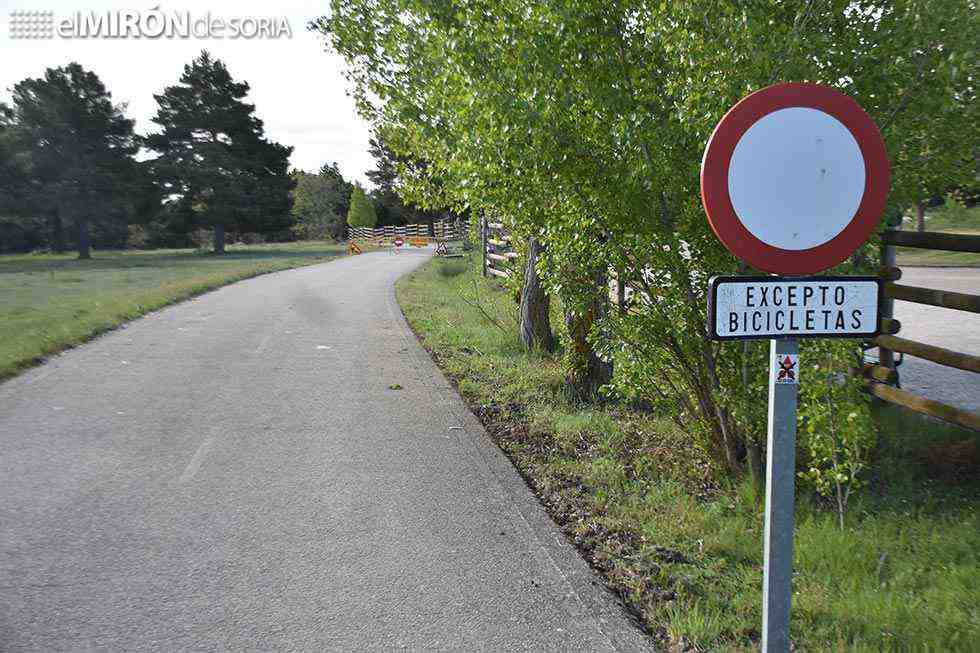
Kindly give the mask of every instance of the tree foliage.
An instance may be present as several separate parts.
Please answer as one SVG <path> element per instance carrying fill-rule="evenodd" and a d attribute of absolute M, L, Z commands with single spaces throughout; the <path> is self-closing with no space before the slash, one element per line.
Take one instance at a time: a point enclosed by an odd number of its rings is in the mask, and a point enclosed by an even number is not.
<path fill-rule="evenodd" d="M 429 205 L 427 210 L 413 202 L 411 197 L 405 198 L 404 186 L 401 182 L 403 171 L 411 172 L 426 167 L 426 162 L 416 157 L 396 154 L 386 143 L 383 130 L 377 130 L 370 140 L 369 151 L 376 161 L 376 167 L 366 173 L 368 178 L 375 186 L 370 195 L 376 210 L 379 225 L 397 225 L 431 223 L 440 217 L 442 207 Z"/>
<path fill-rule="evenodd" d="M 101 227 L 114 224 L 124 233 L 131 191 L 139 179 L 139 172 L 132 158 L 138 147 L 132 121 L 124 116 L 122 106 L 113 104 L 111 95 L 97 76 L 75 62 L 63 67 L 47 69 L 43 77 L 23 80 L 13 87 L 11 108 L 4 108 L 1 142 L 4 178 L 12 182 L 13 193 L 8 191 L 5 201 L 22 214 L 46 216 L 52 225 L 56 241 L 63 241 L 62 225 L 66 223 L 75 227 L 79 258 L 88 258 L 90 254 L 90 225 Z"/>
<path fill-rule="evenodd" d="M 292 190 L 293 180 L 288 173 L 288 161 L 292 148 L 266 140 L 262 121 L 254 115 L 254 105 L 244 102 L 250 88 L 246 82 L 236 82 L 224 64 L 205 51 L 185 67 L 179 83 L 154 96 L 159 105 L 154 121 L 162 130 L 147 137 L 148 146 L 160 154 L 153 164 L 154 174 L 172 201 L 193 212 L 199 225 L 214 227 L 214 251 L 223 252 L 224 234 L 227 229 L 266 233 L 282 230 L 291 224 Z"/>
<path fill-rule="evenodd" d="M 343 238 L 345 218 L 349 210 L 352 185 L 344 179 L 337 166 L 333 163 L 322 167 L 319 172 L 313 174 L 297 170 L 292 173 L 296 185 L 293 191 L 293 216 L 296 222 L 293 228 L 293 233 L 302 239 Z"/>
<path fill-rule="evenodd" d="M 892 209 L 901 208 L 921 195 L 923 185 L 955 187 L 976 176 L 978 105 L 976 101 L 978 12 L 973 0 L 929 0 L 718 3 L 713 0 L 681 2 L 569 2 L 421 3 L 410 0 L 333 0 L 331 15 L 313 23 L 349 63 L 349 75 L 360 112 L 384 129 L 387 145 L 398 154 L 425 159 L 426 168 L 403 171 L 401 182 L 409 195 L 501 215 L 519 230 L 540 236 L 545 247 L 539 268 L 548 289 L 582 319 L 590 340 L 617 368 L 609 388 L 622 396 L 640 398 L 697 434 L 720 468 L 738 474 L 762 437 L 765 355 L 763 346 L 710 343 L 704 337 L 706 283 L 709 275 L 744 271 L 709 231 L 698 197 L 700 157 L 711 130 L 727 109 L 747 93 L 778 81 L 809 81 L 831 85 L 854 97 L 881 126 L 893 168 Z M 631 291 L 624 311 L 596 311 L 597 281 L 613 272 Z M 868 246 L 854 262 L 872 263 L 876 255 Z M 848 345 L 837 345 L 838 360 L 853 355 Z"/>
<path fill-rule="evenodd" d="M 13 110 L 4 103 L 0 103 L 0 212 L 17 211 L 18 205 L 22 204 L 22 197 L 27 185 L 26 167 L 16 144 L 15 117 Z"/>
<path fill-rule="evenodd" d="M 818 341 L 811 344 L 809 354 L 812 363 L 800 371 L 808 377 L 801 387 L 802 400 L 808 408 L 801 445 L 801 476 L 811 484 L 821 496 L 833 499 L 837 510 L 840 528 L 844 528 L 844 519 L 850 496 L 864 483 L 861 475 L 867 466 L 870 453 L 874 448 L 876 440 L 869 407 L 866 401 L 860 401 L 860 380 L 839 364 L 836 347 L 831 341 Z"/>
<path fill-rule="evenodd" d="M 364 190 L 359 184 L 355 184 L 350 196 L 350 207 L 347 216 L 347 223 L 352 227 L 374 227 L 377 222 L 377 218 L 374 207 Z"/>

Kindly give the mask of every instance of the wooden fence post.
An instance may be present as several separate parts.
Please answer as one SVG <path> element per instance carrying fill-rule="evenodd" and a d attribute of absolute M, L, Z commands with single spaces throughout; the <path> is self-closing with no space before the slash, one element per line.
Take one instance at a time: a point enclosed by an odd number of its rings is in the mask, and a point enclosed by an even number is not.
<path fill-rule="evenodd" d="M 895 372 L 893 378 L 896 386 L 900 386 L 898 371 L 895 362 L 895 353 L 890 349 L 879 346 L 879 365 Z M 883 238 L 881 256 L 881 267 L 884 269 L 896 267 L 896 247 Z M 886 296 L 881 302 L 881 319 L 892 319 L 894 310 L 894 300 Z M 897 217 L 893 214 L 886 217 L 886 230 L 892 230 L 901 225 L 901 215 L 897 216 L 899 224 L 895 225 L 893 220 Z"/>
<path fill-rule="evenodd" d="M 488 238 L 487 219 L 485 215 L 480 218 L 480 225 L 482 249 L 482 277 L 487 277 L 487 261 L 488 245 L 487 240 Z"/>

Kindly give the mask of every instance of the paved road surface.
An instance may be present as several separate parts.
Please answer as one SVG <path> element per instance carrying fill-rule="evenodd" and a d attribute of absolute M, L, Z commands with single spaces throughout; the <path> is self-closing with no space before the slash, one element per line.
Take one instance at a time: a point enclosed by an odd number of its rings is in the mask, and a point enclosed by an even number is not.
<path fill-rule="evenodd" d="M 146 317 L 0 386 L 0 650 L 207 650 L 518 649 L 632 650 L 646 643 L 553 525 L 411 335 L 393 299 L 392 282 L 421 262 L 426 255 L 374 253 L 245 281 Z"/>
<path fill-rule="evenodd" d="M 980 315 L 976 314 L 900 301 L 895 301 L 895 316 L 903 323 L 899 336 L 980 356 Z M 902 387 L 918 394 L 966 409 L 980 412 L 980 375 L 943 366 L 907 355 L 899 369 Z M 911 268 L 903 268 L 902 284 L 976 294 L 980 292 L 980 269 L 962 268 Z"/>

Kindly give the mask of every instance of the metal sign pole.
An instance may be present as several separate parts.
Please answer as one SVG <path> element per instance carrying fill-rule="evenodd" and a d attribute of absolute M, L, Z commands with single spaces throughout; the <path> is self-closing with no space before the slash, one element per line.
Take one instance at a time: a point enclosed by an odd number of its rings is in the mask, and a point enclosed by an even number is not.
<path fill-rule="evenodd" d="M 795 338 L 771 340 L 768 430 L 766 501 L 764 545 L 764 574 L 762 651 L 766 653 L 788 653 L 790 649 L 789 628 L 793 553 L 795 448 L 797 413 L 797 392 L 799 379 L 798 344 Z"/>
<path fill-rule="evenodd" d="M 762 651 L 789 653 L 789 622 L 792 591 L 796 420 L 799 373 L 797 337 L 872 337 L 880 331 L 881 281 L 864 278 L 804 277 L 833 268 L 853 254 L 876 229 L 886 205 L 891 176 L 888 153 L 878 127 L 855 100 L 826 85 L 782 82 L 753 92 L 734 105 L 717 124 L 705 148 L 701 168 L 701 200 L 713 233 L 734 256 L 756 270 L 781 275 L 777 280 L 760 277 L 714 277 L 709 283 L 709 337 L 715 341 L 790 337 L 771 340 L 765 530 Z M 821 143 L 817 157 L 812 143 Z"/>

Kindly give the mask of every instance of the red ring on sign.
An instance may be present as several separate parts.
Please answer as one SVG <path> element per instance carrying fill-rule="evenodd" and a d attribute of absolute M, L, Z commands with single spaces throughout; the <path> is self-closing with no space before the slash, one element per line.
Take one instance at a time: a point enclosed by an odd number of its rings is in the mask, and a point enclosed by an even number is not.
<path fill-rule="evenodd" d="M 780 274 L 810 274 L 831 268 L 843 261 L 861 246 L 876 228 L 885 208 L 890 182 L 890 168 L 885 146 L 877 126 L 856 101 L 833 88 L 821 85 L 804 83 L 781 83 L 761 89 L 745 97 L 729 110 L 715 128 L 705 150 L 701 171 L 701 198 L 711 229 L 727 249 L 740 259 L 760 270 Z M 814 108 L 833 116 L 851 132 L 857 142 L 865 162 L 865 188 L 861 201 L 851 222 L 836 236 L 827 242 L 812 248 L 801 250 L 788 250 L 772 246 L 760 240 L 745 227 L 734 210 L 728 187 L 729 169 L 735 147 L 748 129 L 767 114 L 790 107 Z"/>

